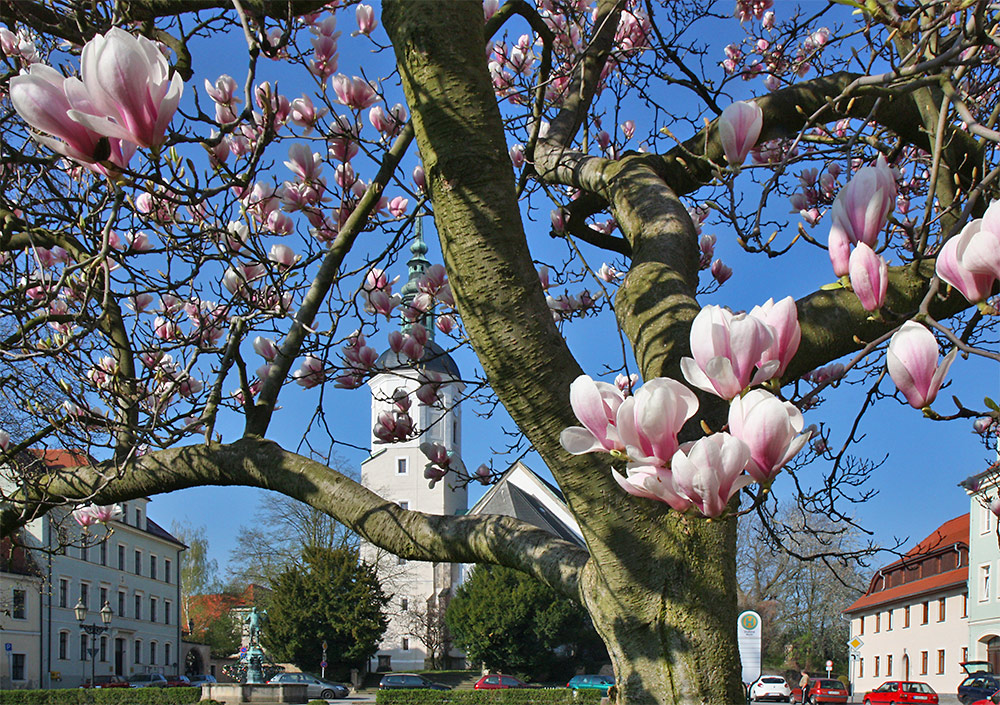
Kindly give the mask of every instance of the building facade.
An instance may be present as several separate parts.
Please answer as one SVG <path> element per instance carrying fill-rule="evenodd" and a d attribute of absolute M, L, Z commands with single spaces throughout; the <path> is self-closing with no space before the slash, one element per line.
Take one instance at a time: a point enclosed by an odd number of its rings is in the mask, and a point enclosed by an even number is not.
<path fill-rule="evenodd" d="M 31 689 L 40 687 L 42 670 L 41 647 L 42 614 L 41 605 L 41 595 L 43 591 L 43 580 L 37 564 L 27 551 L 5 539 L 0 544 L 0 623 L 5 650 L 0 662 L 0 689 Z"/>
<path fill-rule="evenodd" d="M 851 641 L 860 645 L 852 651 L 850 676 L 854 694 L 873 689 L 888 679 L 924 681 L 940 694 L 954 693 L 965 674 L 960 665 L 969 658 L 968 639 L 972 601 L 969 596 L 970 562 L 969 538 L 970 516 L 966 514 L 945 523 L 911 549 L 900 559 L 878 570 L 872 579 L 867 592 L 843 613 L 850 618 Z"/>
<path fill-rule="evenodd" d="M 970 497 L 969 576 L 969 617 L 968 630 L 969 660 L 989 661 L 993 673 L 1000 673 L 1000 587 L 996 584 L 1000 576 L 1000 537 L 996 517 L 990 509 L 990 502 L 1000 496 L 1000 461 L 985 471 L 964 481 L 962 485 Z"/>
<path fill-rule="evenodd" d="M 184 671 L 181 661 L 180 574 L 181 553 L 186 547 L 147 516 L 148 497 L 121 504 L 121 519 L 81 529 L 72 518 L 68 509 L 58 508 L 26 525 L 23 538 L 40 572 L 39 611 L 40 620 L 39 657 L 41 687 L 75 688 L 94 675 L 116 674 L 125 677 L 146 672 L 158 672 L 169 676 Z M 86 457 L 64 451 L 49 450 L 37 452 L 38 462 L 49 468 L 72 467 L 88 462 Z M 101 610 L 106 602 L 113 614 L 107 631 L 93 637 L 84 632 L 74 612 L 79 603 L 87 610 L 83 624 L 102 625 Z"/>
<path fill-rule="evenodd" d="M 451 356 L 432 340 L 434 327 L 429 315 L 422 321 L 429 333 L 423 356 L 415 370 L 404 354 L 386 351 L 375 364 L 383 372 L 370 379 L 372 429 L 383 412 L 395 413 L 394 395 L 399 390 L 406 392 L 410 401 L 409 415 L 418 435 L 404 442 L 385 444 L 372 433 L 371 456 L 361 464 L 361 482 L 363 486 L 406 509 L 441 515 L 464 514 L 468 507 L 466 485 L 454 482 L 451 474 L 433 485 L 423 476 L 428 459 L 420 449 L 421 443 L 438 443 L 457 458 L 461 457 L 462 416 L 458 404 L 463 387 L 458 368 Z M 376 565 L 384 591 L 393 596 L 388 609 L 389 623 L 377 653 L 369 665 L 370 670 L 378 671 L 423 669 L 431 655 L 428 644 L 438 649 L 443 632 L 443 612 L 460 580 L 460 564 L 409 561 L 389 555 L 369 543 L 362 543 L 361 554 L 364 559 Z M 404 309 L 417 293 L 417 281 L 430 264 L 424 256 L 427 250 L 419 231 L 412 246 L 408 280 L 402 289 Z M 429 379 L 439 382 L 437 403 L 427 405 L 416 398 L 416 390 Z M 442 651 L 451 665 L 461 664 L 465 657 L 445 643 Z"/>

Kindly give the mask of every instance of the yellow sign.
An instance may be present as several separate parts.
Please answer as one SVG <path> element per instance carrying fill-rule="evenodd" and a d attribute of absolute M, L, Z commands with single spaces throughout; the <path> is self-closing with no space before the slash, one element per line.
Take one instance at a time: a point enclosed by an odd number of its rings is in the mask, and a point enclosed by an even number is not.
<path fill-rule="evenodd" d="M 755 629 L 758 625 L 759 618 L 757 614 L 752 612 L 745 612 L 741 618 L 741 625 L 744 629 L 751 630 Z"/>
<path fill-rule="evenodd" d="M 855 650 L 859 649 L 864 643 L 857 637 L 853 637 L 848 643 L 849 647 Z"/>

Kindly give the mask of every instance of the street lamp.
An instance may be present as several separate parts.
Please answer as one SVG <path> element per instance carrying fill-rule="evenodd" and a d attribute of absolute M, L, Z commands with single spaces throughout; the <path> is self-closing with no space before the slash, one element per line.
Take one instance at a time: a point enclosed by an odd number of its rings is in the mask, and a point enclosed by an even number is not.
<path fill-rule="evenodd" d="M 96 644 L 96 636 L 108 631 L 113 614 L 109 604 L 106 600 L 103 606 L 99 613 L 101 618 L 102 624 L 84 624 L 88 611 L 81 598 L 74 607 L 75 617 L 79 624 L 80 629 L 85 633 L 90 635 L 90 641 L 91 645 L 88 651 L 91 662 L 91 687 L 95 687 L 95 659 L 97 651 Z"/>

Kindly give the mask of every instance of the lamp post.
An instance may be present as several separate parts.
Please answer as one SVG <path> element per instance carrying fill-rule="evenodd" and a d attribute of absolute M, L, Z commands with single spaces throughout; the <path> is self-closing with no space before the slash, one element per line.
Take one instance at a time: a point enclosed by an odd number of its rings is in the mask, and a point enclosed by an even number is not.
<path fill-rule="evenodd" d="M 103 606 L 99 613 L 101 618 L 102 624 L 84 624 L 88 611 L 81 598 L 77 603 L 74 608 L 75 617 L 79 624 L 80 629 L 85 633 L 90 635 L 90 647 L 88 650 L 91 662 L 91 687 L 95 687 L 95 659 L 97 651 L 96 644 L 96 636 L 108 631 L 113 614 L 109 604 L 106 600 Z"/>

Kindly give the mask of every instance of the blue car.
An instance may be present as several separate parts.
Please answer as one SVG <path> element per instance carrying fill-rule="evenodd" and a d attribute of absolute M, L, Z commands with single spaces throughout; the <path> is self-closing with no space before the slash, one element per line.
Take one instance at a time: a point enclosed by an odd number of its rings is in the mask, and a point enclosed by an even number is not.
<path fill-rule="evenodd" d="M 608 696 L 609 689 L 614 685 L 614 680 L 612 677 L 603 675 L 576 675 L 567 683 L 566 687 L 575 690 L 599 690 L 604 697 Z"/>

